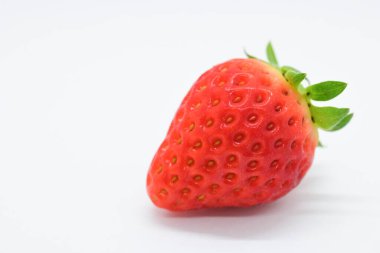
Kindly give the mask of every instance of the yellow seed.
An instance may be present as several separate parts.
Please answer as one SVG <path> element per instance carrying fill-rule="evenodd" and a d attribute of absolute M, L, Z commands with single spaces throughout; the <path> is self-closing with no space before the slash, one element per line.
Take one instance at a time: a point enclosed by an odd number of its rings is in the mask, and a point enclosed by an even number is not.
<path fill-rule="evenodd" d="M 274 160 L 274 162 L 273 160 L 270 166 L 273 167 L 277 167 L 279 165 L 279 161 L 278 160 Z"/>
<path fill-rule="evenodd" d="M 194 110 L 195 109 L 198 109 L 200 107 L 201 103 L 199 102 L 193 105 Z"/>
<path fill-rule="evenodd" d="M 236 142 L 240 142 L 243 138 L 244 137 L 243 134 L 237 134 L 234 139 Z"/>
<path fill-rule="evenodd" d="M 215 189 L 219 188 L 219 185 L 217 184 L 212 184 L 211 187 L 211 189 Z"/>
<path fill-rule="evenodd" d="M 184 188 L 183 190 L 182 188 L 182 193 L 189 193 L 190 191 L 190 189 L 188 188 Z"/>
<path fill-rule="evenodd" d="M 182 196 L 185 197 L 190 193 L 190 189 L 188 188 L 183 188 L 181 191 Z"/>
<path fill-rule="evenodd" d="M 234 183 L 236 176 L 234 173 L 229 173 L 224 176 L 224 181 L 225 183 L 230 184 Z"/>
<path fill-rule="evenodd" d="M 246 119 L 251 123 L 255 123 L 257 121 L 258 117 L 256 114 L 252 114 Z"/>
<path fill-rule="evenodd" d="M 213 120 L 212 119 L 208 119 L 206 123 L 206 126 L 209 127 L 213 125 Z"/>
<path fill-rule="evenodd" d="M 229 116 L 225 119 L 225 123 L 229 124 L 230 123 L 233 121 L 233 116 Z"/>
<path fill-rule="evenodd" d="M 275 127 L 274 123 L 272 122 L 271 122 L 267 125 L 266 129 L 269 130 L 269 131 L 274 129 Z"/>
<path fill-rule="evenodd" d="M 235 103 L 237 103 L 241 101 L 242 99 L 242 97 L 240 96 L 238 96 L 234 98 L 233 101 Z"/>
<path fill-rule="evenodd" d="M 160 164 L 159 168 L 158 168 L 156 173 L 159 174 L 162 172 L 163 168 L 162 164 L 161 166 Z"/>
<path fill-rule="evenodd" d="M 220 139 L 218 139 L 214 141 L 213 146 L 216 147 L 220 146 L 222 142 Z"/>
<path fill-rule="evenodd" d="M 257 166 L 258 162 L 255 160 L 253 160 L 249 162 L 248 165 L 250 168 L 255 168 Z"/>
<path fill-rule="evenodd" d="M 219 87 L 223 86 L 225 83 L 224 81 L 220 81 L 218 84 Z"/>
<path fill-rule="evenodd" d="M 173 156 L 172 161 L 171 160 L 172 164 L 176 164 L 177 160 L 177 157 L 175 156 Z"/>
<path fill-rule="evenodd" d="M 275 181 L 275 179 L 271 179 L 264 184 L 267 186 L 273 186 Z"/>
<path fill-rule="evenodd" d="M 216 162 L 213 160 L 209 160 L 207 163 L 207 167 L 212 167 L 216 165 Z"/>
<path fill-rule="evenodd" d="M 190 166 L 192 166 L 194 163 L 194 159 L 190 158 L 187 160 L 187 165 Z"/>
<path fill-rule="evenodd" d="M 199 141 L 197 141 L 194 145 L 193 147 L 196 149 L 200 148 L 202 145 L 203 144 Z"/>
<path fill-rule="evenodd" d="M 220 102 L 220 100 L 218 99 L 216 99 L 212 101 L 212 106 L 215 106 L 219 104 Z"/>
<path fill-rule="evenodd" d="M 260 103 L 264 100 L 263 99 L 262 95 L 258 95 L 256 98 L 256 102 L 259 103 Z"/>
<path fill-rule="evenodd" d="M 156 194 L 152 196 L 152 200 L 155 202 L 159 201 L 159 199 Z"/>
<path fill-rule="evenodd" d="M 201 85 L 203 86 L 200 86 L 199 90 L 202 91 L 205 89 L 206 89 L 207 86 L 205 85 Z"/>
<path fill-rule="evenodd" d="M 253 153 L 254 152 L 256 152 L 260 151 L 261 147 L 261 144 L 259 143 L 255 143 L 252 148 Z"/>
<path fill-rule="evenodd" d="M 228 159 L 229 162 L 234 162 L 236 160 L 236 156 L 234 155 L 230 155 Z"/>
<path fill-rule="evenodd" d="M 189 127 L 189 130 L 190 132 L 193 131 L 195 127 L 195 123 L 191 123 Z"/>
<path fill-rule="evenodd" d="M 217 184 L 212 184 L 210 187 L 210 191 L 212 194 L 217 192 L 217 191 L 219 187 L 219 185 Z"/>
<path fill-rule="evenodd" d="M 235 178 L 235 174 L 232 173 L 228 173 L 225 177 L 226 179 L 231 180 Z"/>
<path fill-rule="evenodd" d="M 173 184 L 177 182 L 179 179 L 180 178 L 176 175 L 174 175 L 171 179 L 171 183 Z"/>
<path fill-rule="evenodd" d="M 203 177 L 200 175 L 196 175 L 195 177 L 194 175 L 194 179 L 193 177 L 194 181 L 200 182 L 198 181 L 201 181 Z"/>
<path fill-rule="evenodd" d="M 168 193 L 166 189 L 161 189 L 159 193 L 159 195 L 163 196 L 164 197 L 168 195 Z"/>
<path fill-rule="evenodd" d="M 205 195 L 203 194 L 198 196 L 197 197 L 198 202 L 199 201 L 203 201 L 205 199 Z"/>
<path fill-rule="evenodd" d="M 275 147 L 278 148 L 282 146 L 283 146 L 283 141 L 280 139 L 275 142 Z"/>
<path fill-rule="evenodd" d="M 253 176 L 248 179 L 249 183 L 253 183 L 259 178 L 257 176 Z"/>

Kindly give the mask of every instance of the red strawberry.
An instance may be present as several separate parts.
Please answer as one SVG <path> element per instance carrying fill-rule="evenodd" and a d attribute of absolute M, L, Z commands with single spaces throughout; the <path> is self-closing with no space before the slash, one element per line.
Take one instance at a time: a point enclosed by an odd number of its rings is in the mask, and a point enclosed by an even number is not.
<path fill-rule="evenodd" d="M 318 128 L 330 131 L 338 130 L 346 125 L 352 117 L 347 108 L 317 107 L 311 104 L 311 100 L 325 101 L 333 98 L 341 93 L 346 87 L 345 83 L 333 81 L 324 82 L 306 87 L 301 84 L 305 79 L 306 75 L 289 66 L 279 67 L 271 45 L 268 43 L 267 52 L 269 63 L 257 59 L 247 54 L 248 59 L 233 59 L 218 65 L 205 72 L 194 84 L 184 99 L 173 120 L 166 137 L 153 159 L 147 178 L 148 194 L 156 206 L 172 210 L 185 210 L 212 207 L 239 206 L 251 206 L 272 201 L 283 196 L 298 185 L 312 164 L 315 149 L 318 143 Z"/>

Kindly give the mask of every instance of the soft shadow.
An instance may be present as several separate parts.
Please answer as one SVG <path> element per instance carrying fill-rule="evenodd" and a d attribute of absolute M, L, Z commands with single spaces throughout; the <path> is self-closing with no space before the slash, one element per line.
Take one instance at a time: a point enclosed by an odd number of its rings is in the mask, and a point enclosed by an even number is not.
<path fill-rule="evenodd" d="M 290 218 L 285 215 L 278 215 L 287 209 L 285 201 L 280 200 L 274 203 L 252 207 L 242 208 L 226 208 L 208 209 L 185 212 L 177 212 L 173 213 L 152 208 L 151 212 L 153 221 L 159 225 L 167 227 L 172 229 L 201 234 L 207 234 L 213 236 L 240 239 L 265 239 L 276 230 L 281 227 L 283 222 Z"/>
<path fill-rule="evenodd" d="M 184 212 L 170 212 L 152 207 L 150 214 L 153 222 L 160 226 L 189 233 L 205 234 L 217 237 L 244 240 L 250 240 L 254 239 L 265 240 L 277 239 L 282 237 L 292 231 L 296 233 L 300 233 L 304 230 L 314 226 L 318 226 L 321 220 L 336 219 L 341 219 L 348 215 L 351 216 L 362 215 L 362 213 L 349 208 L 344 208 L 346 204 L 356 202 L 359 206 L 362 202 L 368 201 L 359 197 L 347 196 L 318 194 L 317 184 L 313 184 L 320 179 L 314 178 L 310 178 L 298 189 L 296 189 L 286 196 L 279 200 L 273 203 L 253 207 L 243 208 L 226 208 L 208 209 Z"/>

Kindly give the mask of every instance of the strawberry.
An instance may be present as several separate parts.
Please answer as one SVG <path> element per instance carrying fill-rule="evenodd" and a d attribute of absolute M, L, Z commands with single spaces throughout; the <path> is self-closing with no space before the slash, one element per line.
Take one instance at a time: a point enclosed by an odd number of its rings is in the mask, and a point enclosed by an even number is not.
<path fill-rule="evenodd" d="M 347 87 L 344 82 L 330 81 L 304 86 L 308 81 L 305 74 L 289 66 L 279 66 L 270 42 L 267 47 L 268 63 L 247 54 L 248 59 L 233 59 L 218 65 L 205 72 L 194 84 L 182 102 L 172 122 L 165 139 L 159 148 L 151 164 L 147 178 L 147 191 L 153 203 L 159 207 L 174 211 L 216 207 L 229 207 L 250 206 L 270 202 L 283 196 L 299 184 L 312 164 L 315 150 L 318 143 L 318 129 L 329 131 L 339 130 L 347 124 L 353 116 L 347 108 L 317 107 L 311 101 L 325 101 L 334 98 Z"/>

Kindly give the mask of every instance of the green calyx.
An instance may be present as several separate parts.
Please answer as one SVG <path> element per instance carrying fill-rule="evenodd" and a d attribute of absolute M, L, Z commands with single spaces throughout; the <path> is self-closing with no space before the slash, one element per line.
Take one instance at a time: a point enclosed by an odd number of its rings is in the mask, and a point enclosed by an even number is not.
<path fill-rule="evenodd" d="M 320 107 L 313 105 L 312 101 L 327 101 L 336 97 L 344 91 L 347 86 L 346 83 L 338 81 L 327 81 L 314 84 L 310 84 L 306 74 L 290 66 L 280 66 L 271 43 L 269 42 L 266 49 L 266 53 L 269 64 L 280 71 L 284 77 L 303 98 L 307 101 L 312 118 L 312 120 L 317 128 L 327 131 L 336 131 L 341 129 L 347 125 L 353 117 L 353 113 L 350 113 L 349 108 L 339 108 L 328 106 L 324 107 Z M 250 58 L 257 59 L 257 58 L 244 51 L 247 57 Z M 323 146 L 322 145 L 319 141 L 319 146 Z"/>

